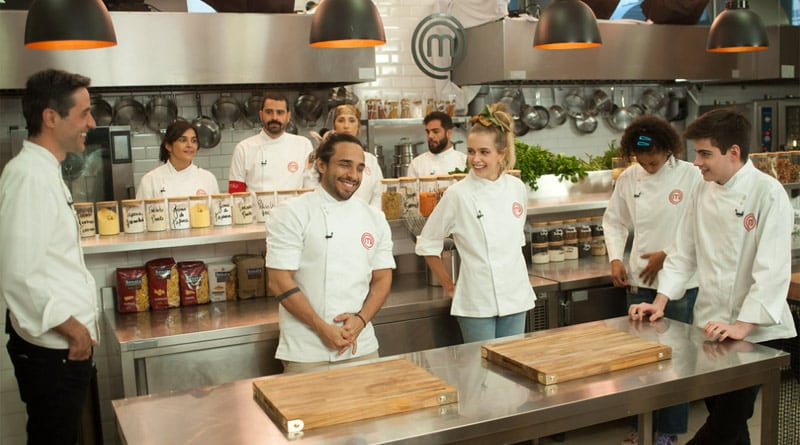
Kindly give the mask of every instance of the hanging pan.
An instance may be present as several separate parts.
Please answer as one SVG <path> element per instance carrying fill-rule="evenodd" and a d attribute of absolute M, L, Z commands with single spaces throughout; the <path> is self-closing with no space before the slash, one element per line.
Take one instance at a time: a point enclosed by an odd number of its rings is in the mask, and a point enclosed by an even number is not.
<path fill-rule="evenodd" d="M 211 118 L 202 114 L 201 101 L 200 94 L 197 92 L 196 97 L 197 111 L 198 115 L 192 122 L 192 126 L 194 127 L 197 134 L 199 147 L 204 148 L 212 148 L 219 144 L 221 137 L 220 129 L 217 123 Z"/>
<path fill-rule="evenodd" d="M 108 126 L 111 124 L 113 116 L 113 107 L 99 95 L 97 95 L 92 97 L 91 102 L 91 114 L 95 121 L 98 127 Z"/>

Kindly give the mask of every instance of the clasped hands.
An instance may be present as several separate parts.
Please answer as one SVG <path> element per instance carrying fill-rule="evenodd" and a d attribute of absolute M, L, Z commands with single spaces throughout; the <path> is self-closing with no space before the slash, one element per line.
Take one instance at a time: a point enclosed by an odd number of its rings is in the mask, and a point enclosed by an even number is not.
<path fill-rule="evenodd" d="M 353 355 L 357 350 L 357 339 L 362 330 L 366 327 L 364 322 L 358 315 L 351 313 L 342 313 L 333 318 L 333 322 L 325 325 L 320 335 L 323 342 L 326 346 L 332 349 L 337 349 L 340 355 L 346 352 L 349 347 Z"/>

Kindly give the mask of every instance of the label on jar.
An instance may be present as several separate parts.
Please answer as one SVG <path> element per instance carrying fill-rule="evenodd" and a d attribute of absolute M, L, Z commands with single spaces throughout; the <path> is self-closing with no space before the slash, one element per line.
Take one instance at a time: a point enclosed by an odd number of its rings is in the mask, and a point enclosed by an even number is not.
<path fill-rule="evenodd" d="M 548 232 L 548 242 L 561 242 L 564 240 L 564 236 L 563 231 L 561 228 L 551 228 Z"/>
<path fill-rule="evenodd" d="M 167 226 L 166 221 L 166 206 L 163 200 L 156 202 L 147 202 L 145 206 L 146 226 L 148 231 L 153 232 L 165 231 Z"/>
<path fill-rule="evenodd" d="M 592 256 L 601 256 L 606 255 L 606 247 L 604 239 L 593 239 L 591 243 L 591 252 Z"/>
<path fill-rule="evenodd" d="M 578 244 L 578 252 L 579 258 L 582 258 L 591 257 L 592 245 L 591 241 L 580 241 Z"/>
<path fill-rule="evenodd" d="M 564 240 L 566 241 L 577 240 L 577 231 L 575 227 L 571 226 L 568 226 L 563 229 Z"/>
<path fill-rule="evenodd" d="M 577 260 L 579 257 L 578 245 L 576 242 L 565 244 L 564 249 L 564 256 L 565 260 Z"/>
<path fill-rule="evenodd" d="M 218 197 L 212 199 L 213 224 L 216 226 L 227 226 L 232 224 L 232 212 L 230 198 L 228 197 Z"/>
<path fill-rule="evenodd" d="M 189 204 L 188 200 L 169 201 L 170 227 L 171 229 L 176 230 L 186 229 L 190 228 L 189 208 Z"/>
<path fill-rule="evenodd" d="M 581 226 L 577 228 L 577 238 L 580 240 L 590 240 L 592 236 L 592 231 L 590 227 L 588 226 Z"/>
<path fill-rule="evenodd" d="M 233 223 L 238 225 L 241 224 L 252 224 L 254 217 L 252 203 L 249 195 L 245 196 L 235 196 L 233 199 Z"/>
<path fill-rule="evenodd" d="M 546 228 L 534 228 L 534 230 L 532 233 L 532 241 L 535 243 L 548 243 L 548 232 Z"/>
<path fill-rule="evenodd" d="M 95 235 L 96 231 L 94 214 L 94 210 L 91 204 L 89 205 L 81 206 L 75 205 L 75 209 L 79 224 L 81 237 L 91 237 Z"/>
<path fill-rule="evenodd" d="M 265 222 L 267 217 L 271 210 L 275 207 L 276 203 L 276 198 L 274 192 L 257 192 L 256 195 L 257 210 L 256 215 L 256 222 Z"/>
<path fill-rule="evenodd" d="M 123 229 L 125 233 L 142 233 L 145 229 L 145 215 L 141 204 L 136 204 L 132 205 L 123 205 Z"/>

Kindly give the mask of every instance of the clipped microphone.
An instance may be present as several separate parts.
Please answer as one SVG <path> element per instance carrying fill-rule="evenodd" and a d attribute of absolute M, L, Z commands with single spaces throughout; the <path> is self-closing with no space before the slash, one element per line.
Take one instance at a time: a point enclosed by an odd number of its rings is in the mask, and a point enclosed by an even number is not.
<path fill-rule="evenodd" d="M 639 193 L 636 193 L 632 196 L 635 198 L 637 198 L 641 196 L 641 192 L 637 192 Z"/>
<path fill-rule="evenodd" d="M 330 234 L 326 235 L 325 236 L 326 239 L 330 239 L 333 238 L 333 232 L 330 232 Z"/>
<path fill-rule="evenodd" d="M 267 164 L 267 160 L 262 160 L 261 163 L 262 166 L 266 166 Z"/>
<path fill-rule="evenodd" d="M 482 210 L 478 210 L 477 214 L 477 218 L 479 219 L 483 217 L 484 216 L 482 212 L 480 211 Z"/>
<path fill-rule="evenodd" d="M 744 211 L 742 210 L 735 209 L 735 213 L 737 217 L 741 217 L 744 216 Z"/>

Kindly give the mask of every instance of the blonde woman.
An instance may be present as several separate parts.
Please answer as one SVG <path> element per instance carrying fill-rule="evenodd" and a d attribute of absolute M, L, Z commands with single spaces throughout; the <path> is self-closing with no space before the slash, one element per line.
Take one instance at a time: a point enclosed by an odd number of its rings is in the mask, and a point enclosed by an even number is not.
<path fill-rule="evenodd" d="M 535 295 L 530 283 L 526 263 L 521 249 L 525 242 L 524 227 L 527 216 L 527 189 L 519 179 L 503 172 L 514 167 L 515 155 L 511 116 L 500 103 L 485 107 L 482 113 L 470 119 L 472 125 L 467 138 L 467 163 L 471 170 L 465 179 L 448 188 L 430 216 L 417 240 L 416 254 L 424 257 L 431 270 L 441 282 L 446 293 L 453 298 L 451 314 L 457 318 L 464 342 L 473 342 L 524 333 L 526 312 L 534 307 Z M 445 268 L 440 256 L 444 239 L 451 235 L 461 258 L 458 282 L 454 283 Z"/>

